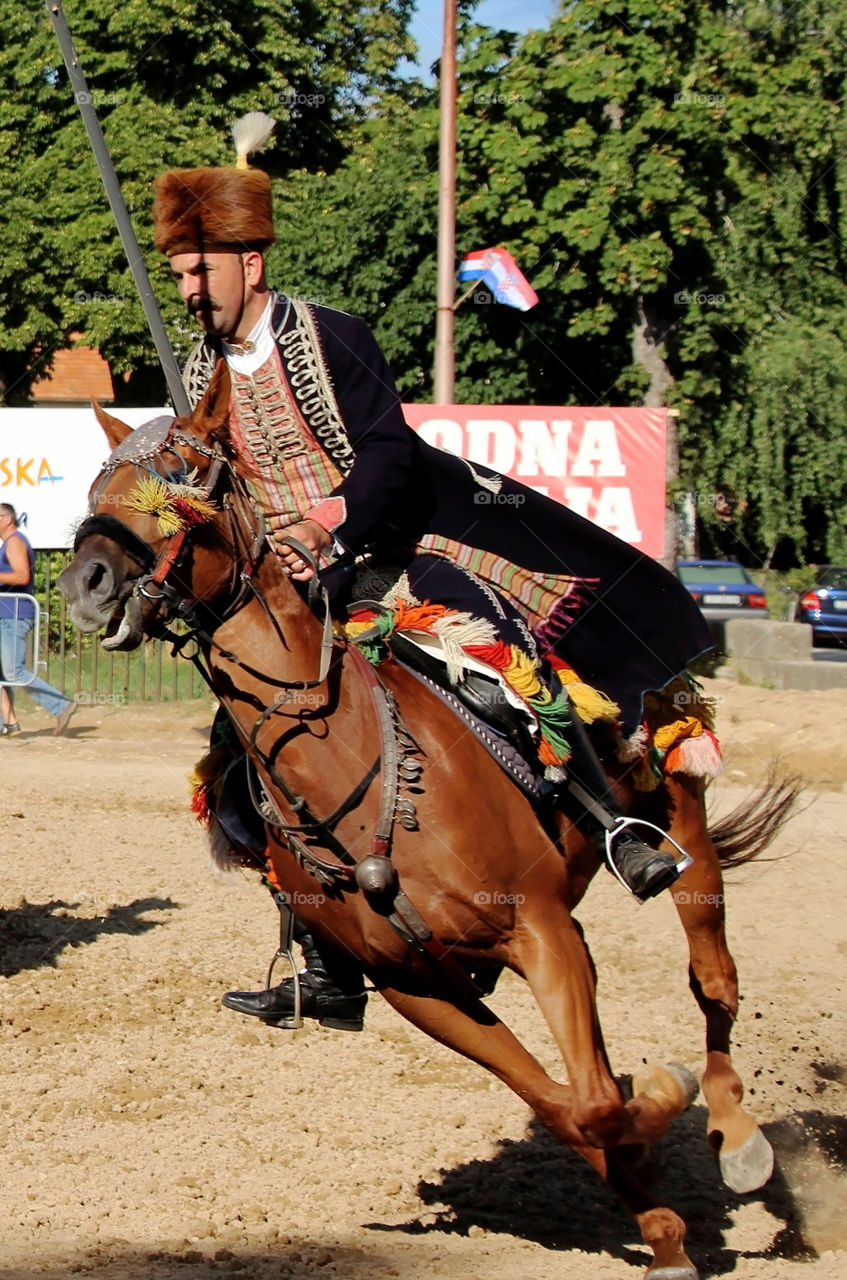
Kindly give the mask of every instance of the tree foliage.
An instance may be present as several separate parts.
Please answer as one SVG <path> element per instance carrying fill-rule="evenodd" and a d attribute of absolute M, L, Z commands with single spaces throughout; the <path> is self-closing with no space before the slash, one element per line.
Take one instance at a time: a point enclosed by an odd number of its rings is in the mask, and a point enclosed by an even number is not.
<path fill-rule="evenodd" d="M 845 19 L 832 0 L 792 10 L 773 0 L 732 7 L 714 0 L 568 0 L 547 29 L 518 38 L 464 21 L 460 57 L 457 233 L 460 252 L 503 244 L 512 251 L 542 299 L 528 315 L 469 299 L 456 315 L 457 399 L 475 402 L 670 404 L 680 410 L 680 488 L 696 491 L 704 547 L 764 559 L 782 542 L 790 556 L 845 556 L 845 377 L 844 146 Z M 429 397 L 434 318 L 423 291 L 434 297 L 437 240 L 435 151 L 436 103 L 425 98 L 390 120 L 371 121 L 355 155 L 321 180 L 318 225 L 291 222 L 278 266 L 300 281 L 314 240 L 311 287 L 370 315 L 401 369 L 403 386 Z M 715 496 L 734 491 L 736 520 L 728 526 L 717 516 Z"/>
<path fill-rule="evenodd" d="M 836 0 L 812 0 L 795 8 L 770 0 L 729 6 L 717 0 L 565 0 L 547 29 L 519 37 L 476 24 L 471 2 L 461 4 L 456 245 L 460 253 L 501 244 L 511 250 L 542 300 L 526 315 L 472 296 L 456 312 L 456 399 L 473 402 L 667 404 L 679 409 L 680 489 L 697 493 L 703 549 L 811 559 L 847 558 L 847 456 L 845 222 L 847 20 Z M 230 121 L 244 109 L 269 109 L 282 120 L 266 163 L 275 179 L 279 242 L 268 259 L 272 281 L 292 292 L 358 312 L 369 320 L 386 349 L 406 399 L 431 398 L 437 250 L 438 92 L 398 78 L 412 0 L 327 0 L 318 7 L 289 0 L 222 1 L 213 12 L 190 0 L 68 0 L 67 11 L 145 253 L 149 251 L 150 180 L 165 166 L 226 161 Z M 0 141 L 9 160 L 0 178 L 0 377 L 18 390 L 74 329 L 99 345 L 117 373 L 133 373 L 126 393 L 150 399 L 151 348 L 40 0 L 0 0 L 12 38 L 0 53 Z M 162 264 L 148 256 L 176 343 L 184 351 L 190 336 Z M 736 520 L 722 523 L 707 495 L 734 493 Z"/>
<path fill-rule="evenodd" d="M 278 177 L 306 165 L 336 165 L 351 147 L 357 126 L 368 114 L 370 97 L 397 85 L 397 67 L 412 47 L 406 30 L 413 0 L 323 0 L 319 6 L 294 0 L 219 0 L 213 7 L 190 0 L 67 0 L 64 10 L 142 249 L 149 262 L 179 346 L 186 347 L 188 335 L 164 267 L 153 255 L 150 216 L 153 177 L 166 168 L 232 162 L 229 125 L 248 110 L 267 110 L 279 120 L 267 168 Z M 77 332 L 99 348 L 117 374 L 131 375 L 136 399 L 150 397 L 151 381 L 163 392 L 144 318 L 50 22 L 40 0 L 0 0 L 0 21 L 6 34 L 0 54 L 0 141 L 5 161 L 0 179 L 0 378 L 9 401 L 25 397 L 34 377 L 48 369 L 52 352 Z"/>

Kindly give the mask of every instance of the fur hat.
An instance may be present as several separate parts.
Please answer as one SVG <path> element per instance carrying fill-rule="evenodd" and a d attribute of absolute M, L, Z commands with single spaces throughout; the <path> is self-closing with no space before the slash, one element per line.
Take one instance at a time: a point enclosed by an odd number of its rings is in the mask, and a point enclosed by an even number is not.
<path fill-rule="evenodd" d="M 248 168 L 247 158 L 250 153 L 262 149 L 276 122 L 262 113 L 251 113 L 232 125 L 238 158 L 236 167 L 183 169 L 166 172 L 156 179 L 153 217 L 156 248 L 169 257 L 183 253 L 244 252 L 250 249 L 265 251 L 275 241 L 270 178 L 264 171 Z"/>

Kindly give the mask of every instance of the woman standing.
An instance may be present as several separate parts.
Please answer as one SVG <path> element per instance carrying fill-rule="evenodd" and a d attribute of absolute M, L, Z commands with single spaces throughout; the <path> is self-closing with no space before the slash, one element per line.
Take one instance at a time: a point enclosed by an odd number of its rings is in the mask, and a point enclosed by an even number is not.
<path fill-rule="evenodd" d="M 43 680 L 27 671 L 25 666 L 28 635 L 32 630 L 35 612 L 33 603 L 21 596 L 31 595 L 33 590 L 34 554 L 28 540 L 18 529 L 16 512 L 10 504 L 0 503 L 0 636 L 0 680 L 11 682 L 0 687 L 0 709 L 3 721 L 0 732 L 4 736 L 14 736 L 22 732 L 14 714 L 13 686 L 19 684 L 56 719 L 56 735 L 64 734 L 76 706 L 75 702 Z"/>

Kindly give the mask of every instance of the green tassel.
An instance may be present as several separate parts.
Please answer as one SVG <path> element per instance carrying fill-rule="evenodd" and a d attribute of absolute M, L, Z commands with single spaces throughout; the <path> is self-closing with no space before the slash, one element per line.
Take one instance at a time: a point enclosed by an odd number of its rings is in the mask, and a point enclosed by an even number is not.
<path fill-rule="evenodd" d="M 569 699 L 561 695 L 551 700 L 543 701 L 536 697 L 527 699 L 538 718 L 541 730 L 551 747 L 561 758 L 566 759 L 570 756 L 571 751 L 567 736 L 567 731 L 571 724 Z"/>

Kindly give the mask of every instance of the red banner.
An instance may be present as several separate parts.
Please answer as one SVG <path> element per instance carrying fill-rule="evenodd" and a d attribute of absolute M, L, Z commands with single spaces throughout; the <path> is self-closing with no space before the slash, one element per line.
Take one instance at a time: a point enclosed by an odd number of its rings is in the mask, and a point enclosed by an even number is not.
<path fill-rule="evenodd" d="M 667 409 L 636 408 L 581 408 L 557 406 L 482 406 L 405 404 L 406 421 L 429 443 L 507 475 L 560 502 L 654 558 L 661 559 L 665 549 L 665 496 Z"/>

